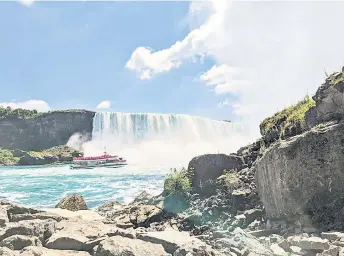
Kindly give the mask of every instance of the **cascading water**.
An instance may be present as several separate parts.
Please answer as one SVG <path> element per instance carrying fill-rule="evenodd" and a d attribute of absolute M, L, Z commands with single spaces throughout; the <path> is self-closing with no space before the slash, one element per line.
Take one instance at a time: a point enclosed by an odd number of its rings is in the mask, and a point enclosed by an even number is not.
<path fill-rule="evenodd" d="M 156 137 L 168 136 L 185 137 L 188 141 L 195 140 L 210 140 L 215 137 L 227 137 L 233 135 L 234 127 L 233 123 L 222 121 L 218 121 L 197 117 L 185 115 L 171 114 L 122 113 L 110 112 L 100 112 L 95 115 L 93 123 L 93 131 L 92 135 L 93 139 L 101 139 L 104 137 L 112 136 L 123 143 L 138 143 L 138 142 Z"/>
<path fill-rule="evenodd" d="M 193 157 L 197 155 L 209 153 L 229 153 L 236 149 L 242 140 L 240 133 L 242 127 L 238 124 L 223 121 L 219 121 L 193 116 L 177 114 L 130 113 L 110 112 L 99 112 L 95 114 L 93 124 L 92 141 L 85 144 L 84 149 L 86 155 L 101 154 L 105 149 L 110 153 L 119 154 L 128 159 L 128 163 L 145 164 L 145 165 L 154 164 L 174 166 L 180 164 L 185 165 Z"/>

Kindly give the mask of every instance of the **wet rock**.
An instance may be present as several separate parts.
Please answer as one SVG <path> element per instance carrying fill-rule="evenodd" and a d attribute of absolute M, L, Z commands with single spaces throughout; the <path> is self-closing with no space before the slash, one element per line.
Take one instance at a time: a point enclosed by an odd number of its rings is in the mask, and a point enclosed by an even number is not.
<path fill-rule="evenodd" d="M 9 237 L 8 237 L 3 240 L 0 243 L 0 247 L 6 247 L 12 250 L 21 250 L 26 247 L 31 246 L 42 246 L 42 244 L 40 240 L 36 237 L 32 236 L 14 235 Z"/>
<path fill-rule="evenodd" d="M 115 236 L 107 239 L 101 242 L 95 249 L 93 253 L 94 256 L 117 256 L 121 255 L 140 256 L 165 256 L 166 254 L 162 246 L 160 245 L 154 244 L 136 239 L 131 239 L 119 236 Z"/>
<path fill-rule="evenodd" d="M 71 211 L 86 210 L 88 209 L 87 205 L 84 199 L 81 195 L 77 194 L 75 194 L 66 197 L 62 199 L 61 200 L 55 207 L 56 208 L 66 209 Z"/>

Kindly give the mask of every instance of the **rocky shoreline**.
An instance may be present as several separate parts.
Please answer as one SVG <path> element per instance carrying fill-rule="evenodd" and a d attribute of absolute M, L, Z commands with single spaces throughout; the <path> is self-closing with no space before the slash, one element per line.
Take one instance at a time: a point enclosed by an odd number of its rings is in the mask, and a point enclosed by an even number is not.
<path fill-rule="evenodd" d="M 202 231 L 196 228 L 197 224 L 191 228 L 190 223 L 200 221 L 200 217 L 183 218 L 183 214 L 178 215 L 167 212 L 164 207 L 159 207 L 159 202 L 162 198 L 152 196 L 144 192 L 129 205 L 123 205 L 118 202 L 109 202 L 93 211 L 87 210 L 87 204 L 80 195 L 75 194 L 61 200 L 56 209 L 39 210 L 12 203 L 4 200 L 0 200 L 0 255 L 13 256 L 58 256 L 62 255 L 73 256 L 79 255 L 110 256 L 131 255 L 138 256 L 190 256 L 251 255 L 344 255 L 344 233 L 338 232 L 320 232 L 315 229 L 307 228 L 300 229 L 300 234 L 295 234 L 296 226 L 293 232 L 286 233 L 288 229 L 285 222 L 261 224 L 264 217 L 263 211 L 258 209 L 240 212 L 232 218 L 228 217 L 230 221 L 228 228 L 222 226 L 207 228 Z M 275 225 L 268 228 L 269 224 Z"/>
<path fill-rule="evenodd" d="M 344 173 L 342 169 L 344 163 L 344 69 L 329 76 L 313 98 L 309 97 L 263 121 L 260 127 L 262 138 L 230 155 L 220 154 L 209 154 L 195 157 L 191 160 L 187 169 L 175 170 L 166 178 L 163 193 L 158 196 L 152 196 L 143 191 L 130 205 L 124 205 L 118 202 L 109 202 L 91 212 L 87 208 L 87 204 L 81 196 L 76 194 L 61 200 L 56 209 L 40 210 L 18 205 L 2 200 L 0 204 L 0 255 L 14 256 L 19 255 L 29 256 L 40 255 L 71 255 L 116 256 L 122 255 L 139 256 L 171 255 L 176 256 L 202 256 L 229 255 L 236 256 L 275 255 L 282 256 L 287 255 L 344 256 Z"/>

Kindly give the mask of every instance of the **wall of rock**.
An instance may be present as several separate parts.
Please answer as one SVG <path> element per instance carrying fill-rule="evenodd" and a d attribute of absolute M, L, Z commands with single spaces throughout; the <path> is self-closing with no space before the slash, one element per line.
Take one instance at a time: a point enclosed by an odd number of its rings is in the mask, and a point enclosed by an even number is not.
<path fill-rule="evenodd" d="M 0 147 L 11 149 L 34 150 L 38 151 L 60 145 L 66 144 L 71 135 L 75 133 L 81 133 L 90 137 L 92 132 L 94 112 L 83 110 L 77 111 L 57 111 L 45 113 L 37 117 L 25 119 L 19 116 L 0 119 Z"/>

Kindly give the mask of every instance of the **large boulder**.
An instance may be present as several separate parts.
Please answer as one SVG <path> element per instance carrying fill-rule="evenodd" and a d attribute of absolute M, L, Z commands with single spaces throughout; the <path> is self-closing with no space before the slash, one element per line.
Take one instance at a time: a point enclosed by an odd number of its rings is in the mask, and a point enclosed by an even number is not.
<path fill-rule="evenodd" d="M 107 239 L 101 242 L 100 245 L 95 248 L 93 255 L 96 256 L 118 256 L 122 255 L 139 256 L 165 256 L 166 254 L 162 246 L 160 245 L 154 244 L 147 242 L 142 241 L 135 239 L 126 238 L 126 237 L 115 236 Z"/>
<path fill-rule="evenodd" d="M 25 221 L 15 222 L 11 222 L 6 224 L 6 227 L 1 230 L 0 231 L 0 241 L 2 241 L 7 238 L 16 235 L 33 236 L 38 237 L 43 244 L 55 231 L 56 229 L 56 222 L 52 220 L 23 220 Z"/>
<path fill-rule="evenodd" d="M 210 181 L 214 181 L 223 174 L 224 170 L 242 170 L 245 166 L 242 156 L 233 155 L 217 154 L 207 154 L 195 157 L 189 162 L 188 168 L 189 172 L 193 172 L 192 184 L 194 192 L 198 193 L 202 192 L 202 189 L 206 183 Z"/>
<path fill-rule="evenodd" d="M 265 207 L 267 216 L 272 219 L 277 219 L 296 216 L 294 215 L 310 214 L 316 223 L 325 225 L 325 227 L 335 229 L 344 228 L 343 208 L 344 202 L 344 172 L 341 170 L 344 165 L 344 123 L 335 124 L 329 123 L 327 125 L 323 124 L 312 129 L 287 141 L 281 141 L 273 145 L 257 163 L 256 167 L 255 179 L 260 197 Z"/>
<path fill-rule="evenodd" d="M 88 209 L 87 205 L 84 199 L 81 195 L 77 194 L 75 194 L 66 197 L 62 199 L 61 200 L 55 207 L 56 208 L 66 209 L 71 211 L 86 210 Z"/>
<path fill-rule="evenodd" d="M 115 232 L 115 230 L 113 226 L 105 224 L 101 221 L 97 220 L 93 221 L 89 221 L 74 219 L 64 220 L 60 222 L 56 225 L 58 231 L 53 234 L 46 242 L 46 247 L 50 249 L 65 250 L 90 251 L 94 248 L 93 247 L 100 243 L 107 234 L 111 234 Z"/>

